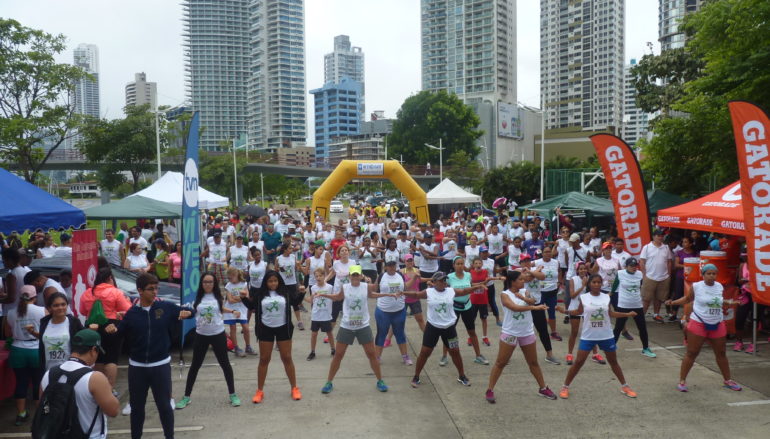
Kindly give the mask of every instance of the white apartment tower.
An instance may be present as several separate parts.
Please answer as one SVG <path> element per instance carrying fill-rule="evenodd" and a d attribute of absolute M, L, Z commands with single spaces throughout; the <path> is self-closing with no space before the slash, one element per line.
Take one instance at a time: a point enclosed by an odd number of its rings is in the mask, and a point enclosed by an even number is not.
<path fill-rule="evenodd" d="M 541 8 L 540 36 L 541 66 L 541 94 L 547 114 L 546 128 L 580 127 L 584 130 L 600 130 L 610 127 L 619 127 L 622 121 L 625 21 L 624 0 L 540 0 Z"/>
<path fill-rule="evenodd" d="M 622 139 L 631 146 L 636 146 L 637 140 L 647 137 L 649 122 L 649 115 L 641 110 L 636 103 L 636 98 L 637 92 L 632 81 L 631 69 L 636 65 L 636 59 L 632 59 L 624 68 L 624 74 L 625 78 L 624 85 L 624 101 L 623 106 L 624 112 L 621 133 Z"/>
<path fill-rule="evenodd" d="M 147 82 L 146 74 L 142 72 L 135 74 L 135 80 L 126 85 L 125 90 L 126 106 L 130 106 L 134 105 L 139 106 L 149 104 L 151 109 L 157 109 L 157 84 L 154 82 Z"/>
<path fill-rule="evenodd" d="M 269 152 L 278 147 L 304 142 L 306 134 L 304 40 L 304 0 L 185 0 L 183 4 L 185 30 L 183 35 L 186 61 L 187 93 L 193 111 L 200 111 L 202 128 L 201 147 L 205 149 L 219 149 L 222 142 L 247 133 L 249 148 Z"/>
<path fill-rule="evenodd" d="M 74 100 L 76 113 L 95 117 L 99 117 L 100 113 L 99 84 L 99 63 L 98 46 L 91 44 L 80 44 L 74 49 L 73 56 L 73 64 L 80 67 L 92 77 L 90 78 L 84 78 L 77 81 L 74 88 Z"/>
<path fill-rule="evenodd" d="M 366 82 L 365 81 L 364 53 L 360 47 L 351 46 L 350 39 L 348 35 L 339 35 L 334 37 L 334 52 L 324 55 L 324 83 L 333 82 L 338 84 L 343 77 L 348 77 L 362 83 Z"/>
<path fill-rule="evenodd" d="M 659 40 L 662 52 L 669 49 L 685 47 L 685 35 L 680 31 L 679 26 L 685 15 L 698 11 L 705 0 L 659 0 Z"/>

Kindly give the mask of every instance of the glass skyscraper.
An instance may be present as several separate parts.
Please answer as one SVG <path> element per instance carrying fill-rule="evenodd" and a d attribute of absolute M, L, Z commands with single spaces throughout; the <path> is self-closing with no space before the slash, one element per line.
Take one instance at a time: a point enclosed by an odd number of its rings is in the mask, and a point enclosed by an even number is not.
<path fill-rule="evenodd" d="M 362 97 L 363 93 L 363 83 L 344 76 L 339 82 L 328 82 L 322 88 L 311 90 L 310 93 L 314 95 L 315 113 L 315 136 L 316 162 L 319 166 L 328 163 L 329 153 L 329 146 L 335 138 L 357 134 L 359 131 L 363 109 Z"/>
<path fill-rule="evenodd" d="M 661 50 L 665 50 L 684 47 L 685 43 L 685 35 L 679 30 L 679 26 L 682 20 L 687 14 L 695 12 L 701 8 L 703 0 L 659 0 L 659 41 L 661 45 Z"/>

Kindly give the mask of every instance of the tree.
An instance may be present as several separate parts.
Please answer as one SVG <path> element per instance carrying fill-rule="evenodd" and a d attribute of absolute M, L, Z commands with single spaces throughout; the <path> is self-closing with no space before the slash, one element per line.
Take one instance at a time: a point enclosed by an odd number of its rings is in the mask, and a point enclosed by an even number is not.
<path fill-rule="evenodd" d="M 660 112 L 666 116 L 670 114 L 673 104 L 685 95 L 685 84 L 700 76 L 703 65 L 703 61 L 686 48 L 677 48 L 665 51 L 658 55 L 650 54 L 644 55 L 637 65 L 631 68 L 632 79 L 637 93 L 636 103 L 641 110 L 647 113 L 653 113 Z"/>
<path fill-rule="evenodd" d="M 496 168 L 490 171 L 485 175 L 480 188 L 483 192 L 484 202 L 488 204 L 498 197 L 504 197 L 514 200 L 520 205 L 528 204 L 534 199 L 539 198 L 540 192 L 540 167 L 531 162 L 525 161 L 523 162 L 510 163 L 506 166 L 501 168 Z"/>
<path fill-rule="evenodd" d="M 474 160 L 466 151 L 460 150 L 453 153 L 446 162 L 447 167 L 446 176 L 451 179 L 460 186 L 469 187 L 475 189 L 480 188 L 480 183 L 482 179 L 484 171 L 478 160 Z"/>
<path fill-rule="evenodd" d="M 483 131 L 477 129 L 480 120 L 471 107 L 466 105 L 455 95 L 442 90 L 437 92 L 423 91 L 406 99 L 397 113 L 397 119 L 393 125 L 393 132 L 388 138 L 390 157 L 402 156 L 405 163 L 423 165 L 427 163 L 437 164 L 439 160 L 439 151 L 425 147 L 426 143 L 439 147 L 439 139 L 443 139 L 443 157 L 445 161 L 457 151 L 464 151 L 469 157 L 476 157 L 481 149 L 474 143 L 483 135 Z"/>
<path fill-rule="evenodd" d="M 131 182 L 135 191 L 139 190 L 139 181 L 141 174 L 152 172 L 157 162 L 157 156 L 155 114 L 150 111 L 149 104 L 125 107 L 126 118 L 111 120 L 88 118 L 80 131 L 82 138 L 77 147 L 86 157 L 89 163 L 97 169 L 100 185 L 110 191 L 127 181 L 121 172 L 126 171 L 131 174 Z M 161 151 L 165 149 L 167 142 L 165 123 L 161 121 Z"/>
<path fill-rule="evenodd" d="M 76 81 L 89 76 L 81 68 L 66 64 L 56 64 L 54 57 L 66 49 L 65 35 L 53 35 L 23 26 L 14 20 L 0 18 L 0 157 L 8 162 L 17 164 L 26 180 L 33 183 L 44 165 L 54 151 L 73 135 L 80 119 L 74 112 L 74 102 L 71 90 Z"/>

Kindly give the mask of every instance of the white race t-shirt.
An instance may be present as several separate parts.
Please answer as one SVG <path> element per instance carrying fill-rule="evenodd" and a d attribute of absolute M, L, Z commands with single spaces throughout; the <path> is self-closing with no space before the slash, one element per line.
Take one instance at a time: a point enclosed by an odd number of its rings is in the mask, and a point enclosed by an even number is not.
<path fill-rule="evenodd" d="M 279 269 L 279 273 L 283 279 L 286 285 L 297 285 L 296 268 L 296 255 L 292 253 L 288 256 L 280 255 L 276 258 L 276 263 Z"/>
<path fill-rule="evenodd" d="M 248 270 L 249 276 L 249 286 L 255 288 L 261 288 L 263 279 L 266 272 L 267 266 L 266 262 L 261 259 L 258 263 L 254 261 L 249 262 L 249 266 Z"/>
<path fill-rule="evenodd" d="M 40 321 L 45 315 L 45 308 L 29 303 L 24 317 L 18 317 L 18 309 L 11 310 L 6 316 L 8 323 L 12 330 L 13 341 L 12 346 L 27 349 L 38 349 L 39 343 L 38 339 L 26 330 L 27 326 L 32 325 L 37 333 L 40 327 Z"/>
<path fill-rule="evenodd" d="M 380 292 L 384 294 L 399 293 L 404 291 L 404 281 L 402 275 L 398 273 L 391 275 L 386 272 L 382 274 L 379 285 Z M 394 297 L 381 297 L 377 299 L 377 307 L 384 312 L 397 312 L 403 310 L 405 306 L 405 299 L 403 295 L 396 298 Z"/>
<path fill-rule="evenodd" d="M 573 276 L 572 278 L 574 285 L 574 289 L 570 290 L 570 295 L 574 295 L 576 291 L 580 291 L 581 296 L 586 291 L 581 291 L 584 286 L 582 280 L 580 276 Z M 577 310 L 579 306 L 579 300 L 578 300 L 580 296 L 578 296 L 571 299 L 568 309 L 568 311 Z"/>
<path fill-rule="evenodd" d="M 206 261 L 210 264 L 224 265 L 226 262 L 227 250 L 227 246 L 223 240 L 219 244 L 213 243 L 213 242 L 209 244 L 209 255 Z"/>
<path fill-rule="evenodd" d="M 625 270 L 620 270 L 617 274 L 617 278 L 618 286 L 615 294 L 618 294 L 618 307 L 622 308 L 631 309 L 642 308 L 643 306 L 641 294 L 641 284 L 643 276 L 640 270 L 638 270 L 632 274 Z"/>
<path fill-rule="evenodd" d="M 222 333 L 225 329 L 223 321 L 223 316 L 218 303 L 212 292 L 204 295 L 201 301 L 196 308 L 196 333 L 205 336 L 212 336 Z"/>
<path fill-rule="evenodd" d="M 503 321 L 502 332 L 506 335 L 516 337 L 525 337 L 534 334 L 534 328 L 531 311 L 527 311 L 521 312 L 512 310 L 503 306 Z M 520 299 L 511 291 L 506 290 L 501 293 L 507 296 L 517 305 L 528 306 L 526 302 Z M 526 289 L 522 289 L 519 293 L 522 295 L 526 295 Z"/>
<path fill-rule="evenodd" d="M 246 271 L 248 267 L 248 247 L 243 245 L 239 247 L 235 245 L 230 247 L 230 265 L 242 271 Z"/>
<path fill-rule="evenodd" d="M 456 316 L 454 311 L 453 302 L 455 295 L 455 291 L 450 287 L 446 287 L 443 291 L 439 292 L 434 288 L 429 288 L 426 290 L 427 296 L 427 321 L 433 326 L 437 328 L 444 329 L 454 325 L 456 321 Z"/>
<path fill-rule="evenodd" d="M 262 324 L 268 327 L 275 328 L 283 326 L 286 324 L 286 300 L 283 296 L 278 294 L 274 291 L 270 291 L 268 296 L 264 297 L 261 303 L 262 312 L 261 319 Z"/>
<path fill-rule="evenodd" d="M 226 307 L 231 310 L 240 312 L 240 317 L 236 318 L 233 313 L 226 313 L 223 315 L 224 320 L 246 320 L 248 314 L 248 310 L 243 302 L 239 301 L 234 303 L 226 303 Z M 229 282 L 224 286 L 225 290 L 235 297 L 240 297 L 240 291 L 247 288 L 246 282 L 241 282 L 234 284 Z"/>
<path fill-rule="evenodd" d="M 583 306 L 583 321 L 582 326 L 581 339 L 586 340 L 607 340 L 613 338 L 613 331 L 609 315 L 610 295 L 600 293 L 596 296 L 586 293 L 579 296 L 579 300 Z M 573 303 L 579 301 L 573 299 Z"/>
<path fill-rule="evenodd" d="M 332 320 L 332 300 L 324 297 L 314 297 L 312 302 L 311 319 L 313 321 L 323 322 Z M 333 286 L 325 283 L 322 287 L 316 284 L 312 284 L 310 288 L 311 294 L 332 294 Z"/>
<path fill-rule="evenodd" d="M 497 255 L 503 253 L 503 235 L 499 234 L 491 234 L 487 235 L 487 239 L 489 248 L 489 253 L 492 255 Z"/>
<path fill-rule="evenodd" d="M 521 248 L 513 246 L 512 244 L 507 247 L 508 253 L 508 265 L 515 267 L 520 267 L 520 257 L 522 252 Z"/>
<path fill-rule="evenodd" d="M 595 260 L 599 267 L 598 273 L 602 279 L 602 291 L 610 291 L 616 276 L 620 268 L 618 264 L 618 261 L 612 258 L 607 259 L 603 256 Z"/>
<path fill-rule="evenodd" d="M 111 242 L 105 239 L 100 242 L 101 253 L 104 258 L 111 264 L 121 266 L 121 260 L 120 253 L 121 243 L 115 239 Z"/>
<path fill-rule="evenodd" d="M 710 324 L 717 324 L 723 320 L 723 286 L 717 281 L 712 286 L 706 285 L 705 281 L 698 281 L 692 285 L 694 297 L 693 306 L 693 311 L 691 314 L 691 318 L 698 322 Z"/>
<path fill-rule="evenodd" d="M 438 259 L 427 259 L 426 255 L 422 255 L 422 259 L 420 267 L 420 270 L 425 272 L 432 273 L 438 271 L 439 266 Z M 437 243 L 432 243 L 429 245 L 421 243 L 419 247 L 420 251 L 425 250 L 437 253 L 438 247 Z"/>
<path fill-rule="evenodd" d="M 349 284 L 350 280 L 349 275 L 349 268 L 356 263 L 351 260 L 347 260 L 349 261 L 344 263 L 340 260 L 335 260 L 332 267 L 335 273 L 334 288 L 334 294 L 338 293 L 341 289 L 344 284 Z"/>
<path fill-rule="evenodd" d="M 465 254 L 465 264 L 466 268 L 470 268 L 473 260 L 477 257 L 479 257 L 480 249 L 479 245 L 474 247 L 470 245 L 466 245 L 464 250 Z"/>
<path fill-rule="evenodd" d="M 50 320 L 43 335 L 42 333 L 41 341 L 44 346 L 45 369 L 48 370 L 52 367 L 63 364 L 69 358 L 71 351 L 70 346 L 69 321 L 66 317 L 62 323 L 54 323 Z"/>
<path fill-rule="evenodd" d="M 346 329 L 353 330 L 361 329 L 369 326 L 369 312 L 367 303 L 368 291 L 368 285 L 362 281 L 356 288 L 349 283 L 342 286 L 342 290 L 344 294 L 344 299 L 342 313 L 341 327 Z"/>
<path fill-rule="evenodd" d="M 548 292 L 556 290 L 558 286 L 559 264 L 557 260 L 551 258 L 547 263 L 542 259 L 535 260 L 535 268 L 543 267 L 542 272 L 545 276 L 544 280 L 540 281 L 541 287 L 541 291 L 548 291 Z"/>

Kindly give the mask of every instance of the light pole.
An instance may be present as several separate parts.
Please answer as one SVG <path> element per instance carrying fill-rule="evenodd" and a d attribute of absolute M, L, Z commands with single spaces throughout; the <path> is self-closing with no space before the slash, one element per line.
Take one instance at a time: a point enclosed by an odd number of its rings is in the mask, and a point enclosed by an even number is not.
<path fill-rule="evenodd" d="M 544 201 L 544 169 L 545 137 L 545 127 L 547 115 L 547 111 L 544 104 L 544 97 L 541 95 L 541 105 L 540 109 L 534 108 L 520 102 L 517 103 L 528 110 L 541 115 L 541 137 L 540 160 L 540 201 Z"/>
<path fill-rule="evenodd" d="M 158 107 L 156 107 L 155 112 L 156 147 L 157 159 L 157 165 L 158 179 L 162 178 L 161 177 L 161 152 L 160 143 L 159 120 L 159 114 L 160 112 Z"/>
<path fill-rule="evenodd" d="M 439 141 L 439 145 L 438 147 L 425 143 L 424 145 L 432 149 L 437 150 L 439 151 L 439 155 L 440 155 L 439 159 L 440 175 L 440 181 L 443 181 L 443 152 L 444 148 L 443 147 L 442 140 L 440 137 Z"/>
<path fill-rule="evenodd" d="M 235 206 L 238 207 L 238 192 L 237 175 L 236 152 L 235 148 L 236 146 L 236 138 L 234 137 L 232 141 L 233 163 L 234 180 L 235 198 Z"/>

